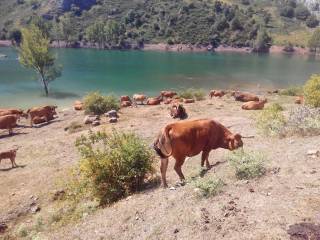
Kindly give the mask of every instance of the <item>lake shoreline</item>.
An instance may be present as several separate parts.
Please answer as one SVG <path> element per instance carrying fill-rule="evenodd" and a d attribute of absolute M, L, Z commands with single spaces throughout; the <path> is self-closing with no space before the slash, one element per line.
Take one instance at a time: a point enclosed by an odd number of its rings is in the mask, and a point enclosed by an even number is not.
<path fill-rule="evenodd" d="M 84 44 L 83 42 L 79 42 L 78 44 L 74 45 L 68 45 L 63 41 L 57 42 L 55 41 L 51 43 L 51 48 L 64 48 L 85 49 L 110 50 L 133 50 L 148 51 L 171 52 L 179 52 L 184 53 L 188 52 L 201 53 L 205 52 L 228 53 L 253 53 L 253 49 L 249 47 L 239 47 L 225 46 L 221 45 L 214 49 L 211 45 L 207 46 L 202 45 L 180 44 L 175 44 L 171 45 L 163 43 L 153 44 L 146 44 L 142 47 L 136 47 L 125 49 L 100 49 L 95 45 Z M 309 48 L 293 47 L 293 51 L 290 52 L 284 51 L 284 46 L 274 45 L 270 47 L 268 54 L 277 54 L 282 53 L 280 54 L 301 55 L 314 55 L 316 53 L 310 52 Z M 12 47 L 12 42 L 8 40 L 0 40 L 0 47 Z"/>

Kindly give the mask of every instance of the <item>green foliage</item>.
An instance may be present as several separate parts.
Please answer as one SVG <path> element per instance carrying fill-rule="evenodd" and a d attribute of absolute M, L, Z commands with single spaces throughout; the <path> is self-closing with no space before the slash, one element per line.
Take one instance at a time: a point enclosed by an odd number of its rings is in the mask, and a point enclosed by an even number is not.
<path fill-rule="evenodd" d="M 227 157 L 231 165 L 235 170 L 236 177 L 239 179 L 250 179 L 263 176 L 264 175 L 266 171 L 265 167 L 266 157 L 262 154 L 258 152 L 250 151 L 251 152 L 246 152 L 242 150 L 236 150 L 229 154 Z"/>
<path fill-rule="evenodd" d="M 287 88 L 280 91 L 281 96 L 282 95 L 289 96 L 301 96 L 303 92 L 303 91 L 302 87 L 294 86 Z"/>
<path fill-rule="evenodd" d="M 102 95 L 98 92 L 94 92 L 90 93 L 84 97 L 84 105 L 85 113 L 89 114 L 93 114 L 100 115 L 107 112 L 111 110 L 119 110 L 120 108 L 118 99 L 114 96 L 113 95 L 105 96 Z"/>
<path fill-rule="evenodd" d="M 180 98 L 189 99 L 194 99 L 198 101 L 204 100 L 205 98 L 206 93 L 205 92 L 203 89 L 198 89 L 188 88 L 190 89 L 186 89 L 180 92 L 179 95 Z"/>
<path fill-rule="evenodd" d="M 28 28 L 24 28 L 21 30 L 22 34 L 22 42 L 19 49 L 19 61 L 24 67 L 33 69 L 39 76 L 44 88 L 45 93 L 48 97 L 49 92 L 48 87 L 49 83 L 61 76 L 62 68 L 61 66 L 56 66 L 55 63 L 56 58 L 53 55 L 49 50 L 49 40 L 41 30 L 40 28 L 33 24 Z"/>
<path fill-rule="evenodd" d="M 106 41 L 105 24 L 101 21 L 96 21 L 93 25 L 89 26 L 86 30 L 86 37 L 90 42 L 94 43 L 98 43 L 99 47 L 100 48 L 104 48 L 105 43 Z"/>
<path fill-rule="evenodd" d="M 294 8 L 290 6 L 285 6 L 281 8 L 280 11 L 280 15 L 285 17 L 292 18 L 294 17 L 295 13 Z"/>
<path fill-rule="evenodd" d="M 320 29 L 316 29 L 312 35 L 310 39 L 308 44 L 312 52 L 313 51 L 317 52 L 318 48 L 320 48 Z"/>
<path fill-rule="evenodd" d="M 313 107 L 320 107 L 320 75 L 312 75 L 308 81 L 306 83 L 303 88 L 303 91 L 305 99 L 306 104 L 307 104 Z"/>
<path fill-rule="evenodd" d="M 201 178 L 194 183 L 195 187 L 199 189 L 199 196 L 204 197 L 211 197 L 216 195 L 223 191 L 222 190 L 222 189 L 225 184 L 221 179 L 209 178 Z"/>
<path fill-rule="evenodd" d="M 314 28 L 318 26 L 319 25 L 319 21 L 315 15 L 312 15 L 308 17 L 306 21 L 306 25 L 310 28 Z"/>
<path fill-rule="evenodd" d="M 256 40 L 254 44 L 254 51 L 257 52 L 268 52 L 270 47 L 271 47 L 271 38 L 264 29 L 260 29 L 258 32 Z"/>
<path fill-rule="evenodd" d="M 80 161 L 78 169 L 78 177 L 80 178 L 78 186 L 82 190 L 77 190 L 75 194 L 88 194 L 98 199 L 101 205 L 111 203 L 136 191 L 140 190 L 143 184 L 145 179 L 148 175 L 153 173 L 153 154 L 149 148 L 139 137 L 134 134 L 128 133 L 119 133 L 114 130 L 112 133 L 108 134 L 101 132 L 94 133 L 90 131 L 89 136 L 82 136 L 76 140 L 76 145 L 82 158 Z"/>
<path fill-rule="evenodd" d="M 279 108 L 279 105 L 271 104 L 273 105 L 269 106 L 261 111 L 258 115 L 256 119 L 256 124 L 258 129 L 264 134 L 270 136 L 275 136 L 280 135 L 286 123 L 285 117 L 283 113 L 282 114 L 282 110 L 281 105 Z"/>
<path fill-rule="evenodd" d="M 303 6 L 304 5 L 299 5 L 295 10 L 295 17 L 300 20 L 305 20 L 310 16 L 310 12 L 307 7 Z"/>

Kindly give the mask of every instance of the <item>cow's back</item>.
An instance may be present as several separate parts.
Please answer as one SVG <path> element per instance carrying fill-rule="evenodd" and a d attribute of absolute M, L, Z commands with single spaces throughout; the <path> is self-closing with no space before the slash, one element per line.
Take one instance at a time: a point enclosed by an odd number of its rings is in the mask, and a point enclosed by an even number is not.
<path fill-rule="evenodd" d="M 183 121 L 171 124 L 167 126 L 169 129 L 169 135 L 171 142 L 172 150 L 172 154 L 174 157 L 178 157 L 182 155 L 189 156 L 194 156 L 198 154 L 204 150 L 208 150 L 216 148 L 222 132 L 221 125 L 212 120 L 203 119 L 201 120 Z"/>
<path fill-rule="evenodd" d="M 6 115 L 4 116 L 0 116 L 0 128 L 3 129 L 12 128 L 16 126 L 17 124 L 17 116 L 15 115 Z"/>

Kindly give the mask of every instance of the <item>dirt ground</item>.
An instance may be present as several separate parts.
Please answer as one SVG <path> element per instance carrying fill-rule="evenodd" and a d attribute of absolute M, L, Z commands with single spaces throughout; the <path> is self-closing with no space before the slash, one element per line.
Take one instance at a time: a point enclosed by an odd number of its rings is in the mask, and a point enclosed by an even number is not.
<path fill-rule="evenodd" d="M 248 181 L 240 181 L 236 179 L 232 168 L 226 160 L 227 150 L 212 151 L 209 159 L 211 164 L 222 162 L 211 169 L 204 177 L 218 176 L 226 183 L 222 193 L 210 198 L 199 198 L 195 193 L 195 186 L 191 182 L 182 187 L 177 187 L 173 190 L 157 187 L 131 196 L 105 208 L 99 209 L 92 214 L 83 216 L 80 220 L 60 227 L 46 228 L 38 233 L 38 239 L 183 239 L 240 239 L 269 240 L 291 239 L 288 231 L 294 224 L 309 223 L 316 225 L 320 224 L 320 181 L 319 158 L 309 158 L 306 151 L 313 149 L 320 150 L 320 136 L 310 137 L 270 138 L 257 133 L 253 118 L 256 112 L 240 110 L 241 104 L 225 96 L 223 99 L 206 100 L 191 104 L 185 105 L 190 119 L 205 118 L 214 119 L 230 127 L 231 131 L 255 138 L 244 140 L 244 150 L 255 150 L 265 153 L 267 157 L 267 174 L 261 178 Z M 16 145 L 21 147 L 18 152 L 16 161 L 20 168 L 11 169 L 10 161 L 2 161 L 0 165 L 0 222 L 4 222 L 9 226 L 5 234 L 0 235 L 0 239 L 18 239 L 17 230 L 21 224 L 32 223 L 37 216 L 50 210 L 52 206 L 52 195 L 67 175 L 70 168 L 78 162 L 79 156 L 74 145 L 76 138 L 82 134 L 86 134 L 87 130 L 71 134 L 64 130 L 72 121 L 82 122 L 84 117 L 83 113 L 70 110 L 59 111 L 59 118 L 47 125 L 35 128 L 21 127 L 15 130 L 16 134 L 9 138 L 6 132 L 0 132 L 0 150 L 7 150 Z M 113 127 L 125 131 L 133 131 L 142 137 L 150 145 L 160 129 L 167 124 L 176 120 L 171 119 L 166 105 L 160 106 L 143 106 L 121 110 L 120 119 L 117 124 L 106 124 L 92 129 L 96 130 L 103 129 L 107 131 Z M 187 160 L 182 168 L 188 180 L 200 170 L 200 155 Z M 272 102 L 282 102 L 287 110 L 294 107 L 292 98 L 269 96 Z M 168 170 L 168 186 L 174 186 L 178 178 L 173 169 L 174 160 L 171 160 Z M 39 206 L 37 214 L 30 213 L 30 206 Z M 293 239 L 309 239 L 302 236 Z M 23 120 L 20 125 L 27 125 Z M 157 168 L 160 161 L 157 157 Z"/>

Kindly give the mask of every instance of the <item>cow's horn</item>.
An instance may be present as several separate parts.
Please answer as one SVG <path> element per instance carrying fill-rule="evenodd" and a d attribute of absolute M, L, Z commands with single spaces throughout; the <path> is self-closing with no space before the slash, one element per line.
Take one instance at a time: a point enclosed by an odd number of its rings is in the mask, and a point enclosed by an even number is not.
<path fill-rule="evenodd" d="M 242 136 L 242 138 L 251 139 L 251 138 L 255 138 L 255 136 L 251 135 L 253 136 Z"/>

